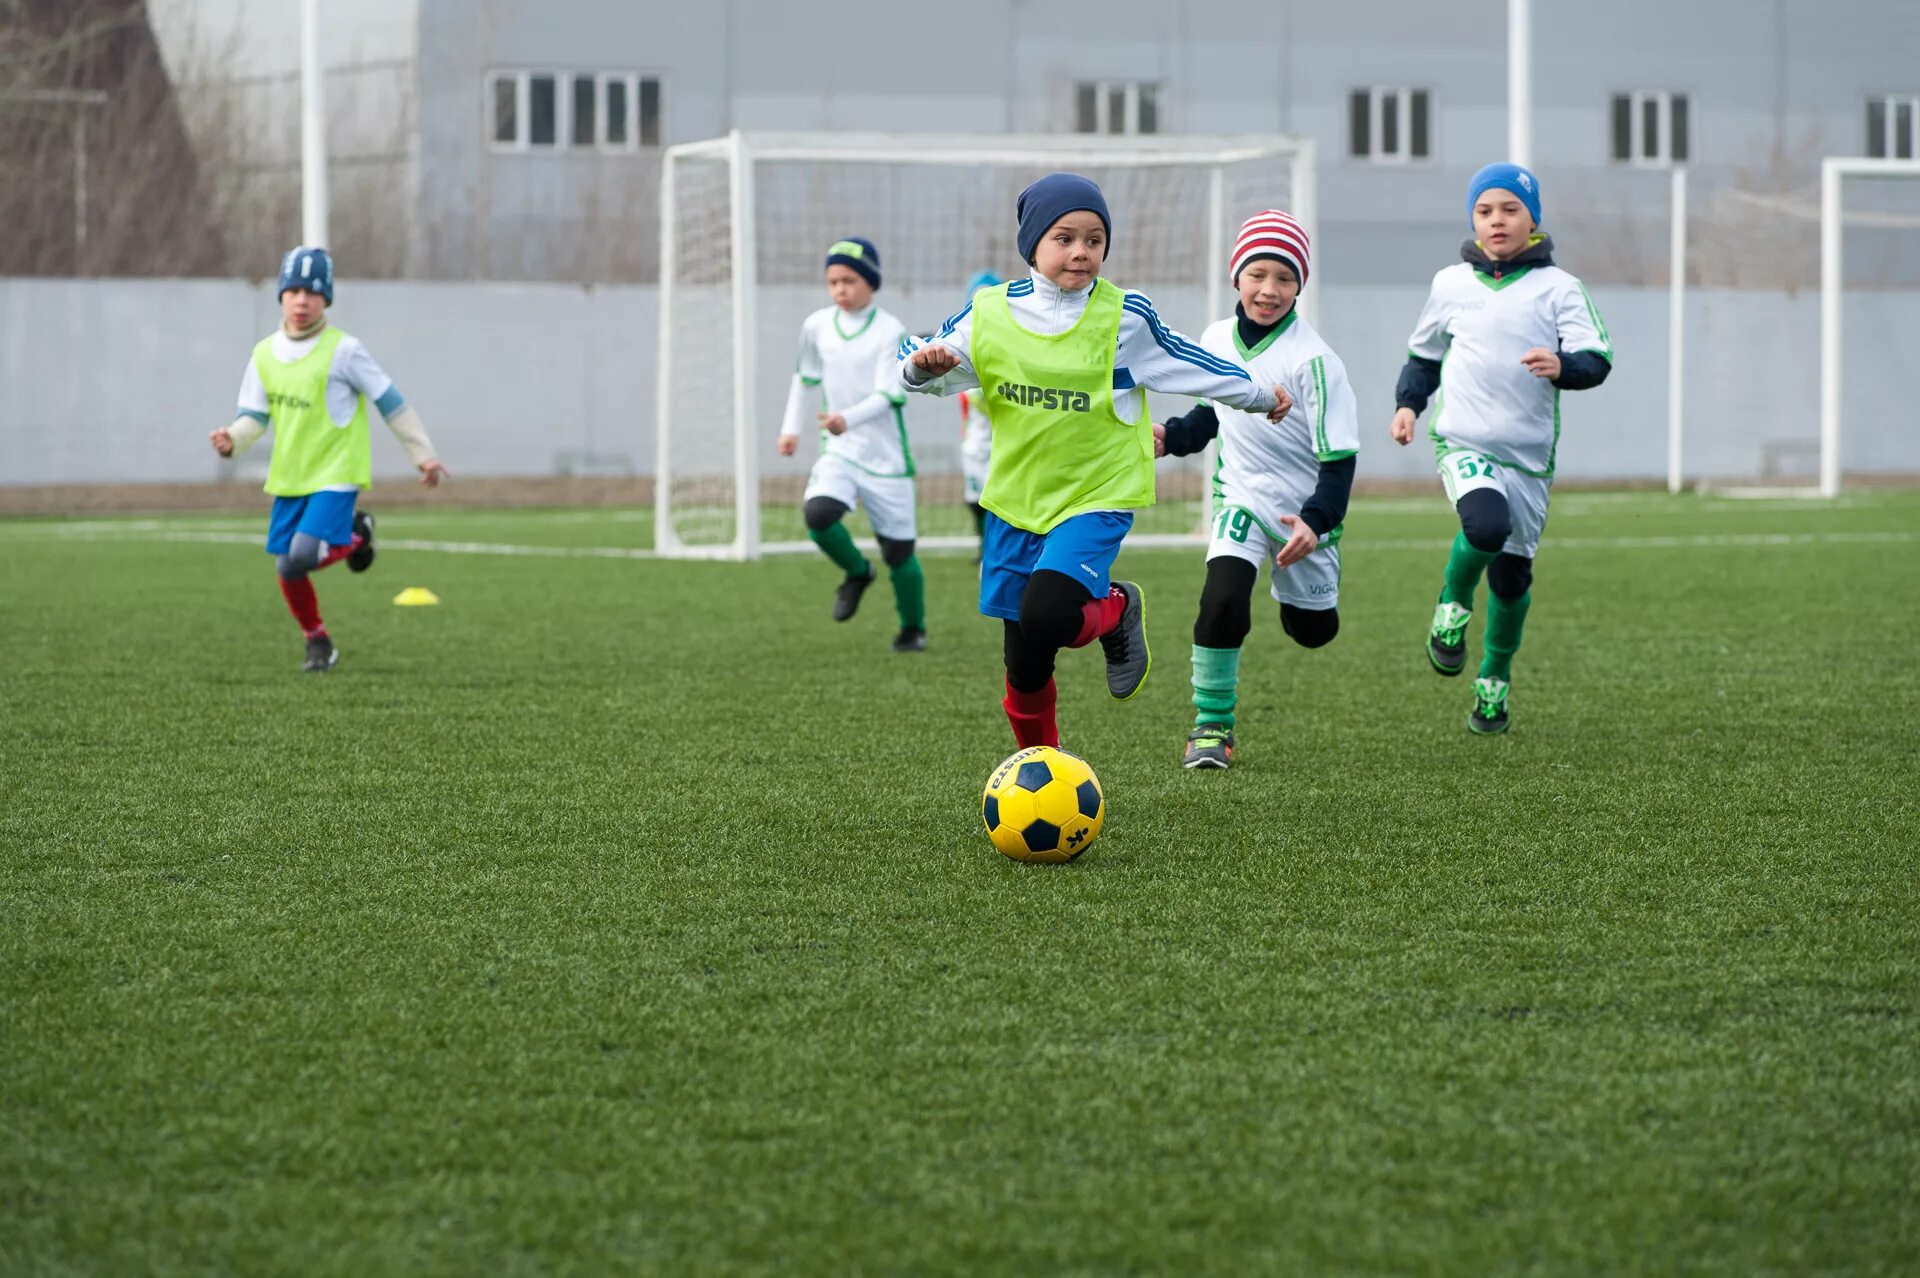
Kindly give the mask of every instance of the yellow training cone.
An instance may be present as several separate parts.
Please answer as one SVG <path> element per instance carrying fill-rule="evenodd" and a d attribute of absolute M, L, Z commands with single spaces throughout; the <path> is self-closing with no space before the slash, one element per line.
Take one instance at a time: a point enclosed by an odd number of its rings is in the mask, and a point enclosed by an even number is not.
<path fill-rule="evenodd" d="M 393 600 L 394 604 L 400 606 L 417 606 L 436 605 L 441 601 L 433 592 L 423 587 L 408 587 L 400 592 Z"/>

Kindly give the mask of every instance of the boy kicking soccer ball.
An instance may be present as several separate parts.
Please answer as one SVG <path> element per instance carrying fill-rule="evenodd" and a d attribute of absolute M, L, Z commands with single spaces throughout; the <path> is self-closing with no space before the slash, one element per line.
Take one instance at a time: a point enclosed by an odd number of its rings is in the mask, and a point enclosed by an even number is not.
<path fill-rule="evenodd" d="M 866 239 L 850 238 L 833 243 L 826 255 L 826 284 L 833 304 L 811 314 L 803 324 L 797 362 L 778 442 L 780 455 L 794 455 L 802 426 L 817 417 L 822 444 L 803 496 L 803 515 L 810 537 L 845 575 L 836 592 L 832 615 L 837 622 L 851 619 L 877 574 L 842 522 L 857 502 L 864 507 L 890 574 L 900 628 L 892 644 L 894 652 L 919 652 L 926 647 L 923 572 L 915 554 L 916 524 L 914 469 L 901 408 L 905 396 L 894 384 L 893 357 L 906 332 L 898 319 L 872 302 L 882 280 L 876 247 Z M 816 411 L 824 396 L 825 411 Z"/>
<path fill-rule="evenodd" d="M 1471 180 L 1466 204 L 1474 237 L 1462 246 L 1463 262 L 1438 271 L 1409 345 L 1409 357 L 1398 382 L 1391 437 L 1403 446 L 1411 441 L 1416 420 L 1438 388 L 1440 395 L 1428 424 L 1444 488 L 1460 519 L 1425 648 L 1432 667 L 1443 676 L 1459 675 L 1467 662 L 1466 637 L 1477 586 L 1484 572 L 1491 595 L 1469 729 L 1480 734 L 1502 733 L 1508 728 L 1511 664 L 1529 611 L 1533 561 L 1545 526 L 1560 423 L 1559 393 L 1600 385 L 1610 372 L 1613 354 L 1607 329 L 1581 281 L 1552 263 L 1553 240 L 1540 232 L 1541 196 L 1537 178 L 1519 165 L 1496 163 L 1482 168 Z"/>
<path fill-rule="evenodd" d="M 1234 316 L 1211 325 L 1202 337 L 1203 347 L 1246 368 L 1256 382 L 1281 384 L 1293 399 L 1293 412 L 1276 427 L 1255 414 L 1203 405 L 1157 429 L 1166 453 L 1178 456 L 1198 451 L 1219 434 L 1214 523 L 1192 648 L 1194 727 L 1187 737 L 1183 767 L 1227 769 L 1234 752 L 1235 703 L 1242 645 L 1251 628 L 1251 598 L 1262 564 L 1272 562 L 1272 589 L 1284 632 L 1303 648 L 1322 648 L 1338 634 L 1339 544 L 1359 447 L 1357 406 L 1342 362 L 1295 309 L 1310 268 L 1310 242 L 1304 227 L 1283 211 L 1269 209 L 1247 220 L 1239 231 L 1230 263 L 1230 279 L 1240 299 Z"/>
<path fill-rule="evenodd" d="M 1101 640 L 1111 696 L 1126 700 L 1137 692 L 1150 671 L 1142 589 L 1135 583 L 1110 581 L 1110 570 L 1137 509 L 1153 505 L 1155 440 L 1147 418 L 1144 389 L 1201 396 L 1281 420 L 1292 405 L 1280 388 L 1254 383 L 1242 367 L 1209 354 L 1162 323 L 1148 298 L 1100 279 L 1113 231 L 1100 187 L 1079 174 L 1055 173 L 1033 182 L 1017 199 L 1017 246 L 1032 270 L 1027 278 L 981 290 L 928 341 L 903 343 L 899 383 L 908 390 L 945 395 L 980 387 L 994 427 L 993 463 L 981 502 L 986 511 L 979 610 L 1004 622 L 1005 711 L 1018 746 L 1059 745 L 1054 670 L 1058 650 Z"/>
<path fill-rule="evenodd" d="M 282 324 L 257 344 L 243 376 L 236 420 L 209 433 L 212 446 L 224 458 L 244 452 L 271 427 L 278 428 L 264 491 L 274 496 L 266 550 L 275 556 L 281 591 L 306 640 L 305 671 L 326 672 L 338 663 L 339 653 L 321 619 L 310 574 L 345 559 L 351 572 L 364 572 L 375 555 L 373 516 L 355 509 L 359 491 L 371 485 L 371 454 L 367 404 L 370 398 L 430 488 L 447 476 L 418 416 L 360 341 L 328 323 L 326 309 L 333 301 L 333 263 L 325 248 L 302 246 L 291 250 L 282 261 L 278 284 Z"/>

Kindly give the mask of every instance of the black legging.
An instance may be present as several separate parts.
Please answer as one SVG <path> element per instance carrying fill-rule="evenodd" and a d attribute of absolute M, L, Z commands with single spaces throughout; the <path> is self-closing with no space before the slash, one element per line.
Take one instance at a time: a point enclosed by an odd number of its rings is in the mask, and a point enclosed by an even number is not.
<path fill-rule="evenodd" d="M 1084 621 L 1084 607 L 1094 596 L 1079 581 L 1065 574 L 1040 568 L 1031 574 L 1021 600 L 1019 621 L 1005 620 L 1003 644 L 1008 683 L 1019 692 L 1039 692 L 1053 676 L 1058 651 L 1071 643 L 1079 634 Z"/>
<path fill-rule="evenodd" d="M 1253 564 L 1233 556 L 1221 556 L 1209 560 L 1193 636 L 1195 645 L 1222 650 L 1241 647 L 1251 629 L 1251 596 L 1258 583 L 1258 568 Z M 1303 648 L 1318 648 L 1330 642 L 1339 631 L 1338 609 L 1311 610 L 1284 603 L 1279 606 L 1283 631 Z"/>

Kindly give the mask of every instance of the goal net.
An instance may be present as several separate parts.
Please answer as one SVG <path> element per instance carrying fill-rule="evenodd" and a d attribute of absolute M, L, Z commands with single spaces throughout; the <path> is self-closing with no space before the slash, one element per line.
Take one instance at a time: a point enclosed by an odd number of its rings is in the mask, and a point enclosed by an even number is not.
<path fill-rule="evenodd" d="M 1014 204 L 1020 189 L 1050 170 L 1082 172 L 1103 186 L 1114 218 L 1114 248 L 1104 274 L 1122 286 L 1147 293 L 1169 325 L 1192 336 L 1232 309 L 1224 266 L 1238 223 L 1263 207 L 1285 208 L 1314 230 L 1313 143 L 1291 137 L 788 134 L 738 133 L 667 149 L 663 169 L 655 495 L 656 546 L 662 554 L 739 558 L 808 548 L 799 500 L 818 445 L 804 437 L 797 457 L 779 458 L 775 446 L 802 321 L 828 301 L 823 284 L 826 246 L 854 234 L 876 242 L 883 266 L 883 288 L 876 300 L 915 333 L 928 334 L 966 303 L 965 283 L 983 269 L 1010 280 L 1026 272 L 1015 246 Z M 972 530 L 963 495 L 959 398 L 912 395 L 904 409 L 917 477 L 922 545 L 970 546 Z M 1198 541 L 1206 522 L 1210 460 L 1199 456 L 1157 463 L 1157 505 L 1138 514 L 1133 541 Z M 1154 420 L 1187 410 L 1192 402 L 1149 395 Z M 1311 290 L 1302 297 L 1302 312 L 1313 319 Z"/>
<path fill-rule="evenodd" d="M 1904 426 L 1900 350 L 1920 321 L 1920 161 L 1829 157 L 1820 162 L 1820 181 L 1808 183 L 1803 164 L 1779 174 L 1674 174 L 1672 267 L 1669 272 L 1669 488 L 1691 486 L 1730 495 L 1834 496 L 1844 476 L 1920 476 L 1920 439 Z"/>

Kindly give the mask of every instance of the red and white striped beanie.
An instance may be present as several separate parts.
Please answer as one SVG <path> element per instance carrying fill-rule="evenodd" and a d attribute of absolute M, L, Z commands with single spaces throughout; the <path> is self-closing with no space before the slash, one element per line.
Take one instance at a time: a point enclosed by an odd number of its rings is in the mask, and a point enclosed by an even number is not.
<path fill-rule="evenodd" d="M 1230 268 L 1230 282 L 1236 285 L 1241 270 L 1252 259 L 1264 256 L 1277 257 L 1290 264 L 1303 288 L 1307 280 L 1310 266 L 1310 242 L 1305 229 L 1291 216 L 1281 210 L 1269 209 L 1256 214 L 1245 221 L 1240 229 L 1233 249 Z"/>

